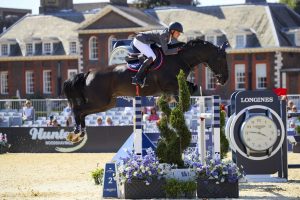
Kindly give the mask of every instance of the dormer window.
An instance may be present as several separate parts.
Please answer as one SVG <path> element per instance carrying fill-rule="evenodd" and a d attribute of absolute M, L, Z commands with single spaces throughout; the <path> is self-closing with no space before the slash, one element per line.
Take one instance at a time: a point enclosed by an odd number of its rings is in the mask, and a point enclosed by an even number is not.
<path fill-rule="evenodd" d="M 34 49 L 34 45 L 31 43 L 27 43 L 26 46 L 26 55 L 33 55 L 34 54 L 34 50 L 32 49 Z"/>
<path fill-rule="evenodd" d="M 1 44 L 1 56 L 8 56 L 9 54 L 9 49 L 10 45 L 8 44 Z"/>
<path fill-rule="evenodd" d="M 72 54 L 77 54 L 77 42 L 76 41 L 72 41 L 70 42 L 69 43 L 69 53 Z"/>
<path fill-rule="evenodd" d="M 215 45 L 216 45 L 217 41 L 216 36 L 212 35 L 207 35 L 205 40 Z"/>
<path fill-rule="evenodd" d="M 52 54 L 53 44 L 51 43 L 46 42 L 48 43 L 43 43 L 43 54 L 47 55 L 51 55 Z"/>
<path fill-rule="evenodd" d="M 296 46 L 300 46 L 300 30 L 299 30 L 295 32 L 295 44 Z"/>
<path fill-rule="evenodd" d="M 246 47 L 246 35 L 236 35 L 236 48 L 242 48 Z"/>

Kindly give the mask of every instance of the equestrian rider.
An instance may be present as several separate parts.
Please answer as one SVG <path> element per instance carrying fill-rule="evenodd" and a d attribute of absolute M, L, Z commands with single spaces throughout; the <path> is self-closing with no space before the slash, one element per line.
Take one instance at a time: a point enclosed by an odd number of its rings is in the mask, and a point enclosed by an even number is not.
<path fill-rule="evenodd" d="M 136 37 L 135 37 L 133 41 L 133 45 L 144 55 L 147 57 L 143 63 L 142 64 L 139 70 L 135 76 L 133 77 L 132 84 L 138 84 L 142 87 L 144 87 L 145 82 L 145 78 L 151 63 L 155 61 L 156 57 L 155 53 L 153 51 L 150 46 L 152 44 L 159 44 L 161 47 L 165 55 L 177 54 L 179 50 L 179 48 L 175 48 L 171 49 L 168 48 L 168 43 L 170 43 L 172 39 L 177 39 L 183 31 L 183 26 L 178 22 L 174 22 L 169 25 L 169 27 L 163 30 L 156 30 L 138 33 Z"/>

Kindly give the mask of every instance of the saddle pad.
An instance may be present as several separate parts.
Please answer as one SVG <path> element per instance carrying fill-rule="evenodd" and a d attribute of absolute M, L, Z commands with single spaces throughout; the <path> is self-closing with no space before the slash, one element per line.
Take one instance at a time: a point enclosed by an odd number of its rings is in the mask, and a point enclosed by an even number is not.
<path fill-rule="evenodd" d="M 150 67 L 150 71 L 158 70 L 162 65 L 163 61 L 163 54 L 161 50 L 159 49 L 154 49 L 154 53 L 155 53 L 157 58 L 156 59 L 151 65 Z M 140 64 L 138 58 L 135 63 L 134 61 L 133 61 L 129 63 L 127 63 L 127 67 L 129 70 L 137 72 L 139 69 L 141 65 L 141 62 Z"/>

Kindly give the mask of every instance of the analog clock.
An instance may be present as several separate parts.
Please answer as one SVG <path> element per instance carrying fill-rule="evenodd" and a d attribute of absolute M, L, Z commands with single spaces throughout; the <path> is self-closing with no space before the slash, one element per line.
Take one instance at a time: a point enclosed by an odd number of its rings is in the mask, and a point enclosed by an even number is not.
<path fill-rule="evenodd" d="M 253 116 L 246 120 L 243 124 L 241 130 L 241 138 L 246 147 L 247 147 L 254 151 L 265 151 L 269 149 L 276 143 L 278 135 L 277 127 L 273 120 L 267 117 L 268 116 L 263 116 L 257 115 L 259 116 Z"/>
<path fill-rule="evenodd" d="M 125 58 L 125 56 L 127 56 L 129 52 L 127 48 L 123 46 L 118 46 L 120 47 L 115 48 L 111 53 L 109 61 L 109 65 L 120 64 L 122 64 L 126 63 Z"/>

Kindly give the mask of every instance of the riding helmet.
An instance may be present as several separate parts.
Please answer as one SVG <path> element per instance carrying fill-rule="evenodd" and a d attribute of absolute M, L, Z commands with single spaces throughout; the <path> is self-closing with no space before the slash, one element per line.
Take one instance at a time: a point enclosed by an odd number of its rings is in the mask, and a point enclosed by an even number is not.
<path fill-rule="evenodd" d="M 170 23 L 168 29 L 169 31 L 173 30 L 183 33 L 183 27 L 181 23 L 177 22 L 172 22 L 174 23 Z"/>

